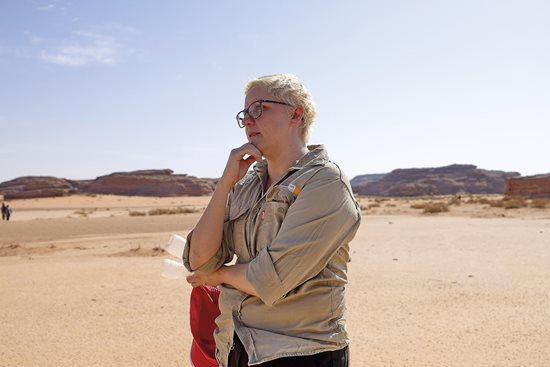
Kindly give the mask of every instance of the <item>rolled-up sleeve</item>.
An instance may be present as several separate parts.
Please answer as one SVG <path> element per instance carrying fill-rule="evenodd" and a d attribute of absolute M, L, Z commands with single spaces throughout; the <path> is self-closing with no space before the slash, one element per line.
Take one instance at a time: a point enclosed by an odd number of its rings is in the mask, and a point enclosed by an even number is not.
<path fill-rule="evenodd" d="M 232 244 L 232 222 L 229 218 L 229 205 L 226 211 L 224 221 L 222 238 L 222 242 L 216 253 L 205 263 L 196 269 L 192 269 L 189 261 L 193 230 L 187 235 L 186 242 L 182 257 L 183 263 L 187 270 L 190 271 L 208 273 L 212 273 L 220 268 L 225 264 L 231 261 L 234 255 L 234 247 Z"/>
<path fill-rule="evenodd" d="M 246 277 L 264 303 L 270 306 L 283 297 L 290 291 L 320 273 L 343 244 L 349 243 L 353 239 L 361 221 L 360 213 L 349 187 L 340 177 L 338 173 L 328 170 L 318 175 L 303 187 L 295 202 L 290 206 L 279 231 L 273 242 L 264 248 L 247 266 Z"/>
<path fill-rule="evenodd" d="M 233 253 L 228 245 L 224 240 L 222 243 L 215 254 L 205 263 L 196 269 L 192 269 L 189 262 L 189 254 L 191 246 L 192 239 L 192 235 L 193 231 L 188 234 L 182 258 L 184 265 L 188 271 L 195 272 L 211 273 L 217 270 L 227 263 L 230 262 L 233 256 Z"/>

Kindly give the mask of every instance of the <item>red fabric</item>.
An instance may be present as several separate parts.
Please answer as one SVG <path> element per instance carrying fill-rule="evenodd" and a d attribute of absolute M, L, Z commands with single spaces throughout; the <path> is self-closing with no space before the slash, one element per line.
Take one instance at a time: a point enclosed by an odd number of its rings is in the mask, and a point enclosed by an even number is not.
<path fill-rule="evenodd" d="M 216 330 L 215 318 L 219 316 L 220 312 L 218 305 L 219 289 L 215 287 L 202 286 L 194 288 L 191 293 L 190 304 L 190 325 L 193 341 L 191 348 L 191 361 L 195 367 L 217 367 L 218 365 L 215 356 L 215 343 L 213 335 L 215 328 Z"/>

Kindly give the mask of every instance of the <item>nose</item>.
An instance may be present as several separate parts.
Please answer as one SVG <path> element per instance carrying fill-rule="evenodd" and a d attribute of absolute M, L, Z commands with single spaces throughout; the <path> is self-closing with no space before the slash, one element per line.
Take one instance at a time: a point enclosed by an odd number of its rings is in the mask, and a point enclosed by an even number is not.
<path fill-rule="evenodd" d="M 246 127 L 248 125 L 254 124 L 255 122 L 255 120 L 251 118 L 251 116 L 247 113 L 245 113 L 242 121 L 242 125 Z"/>

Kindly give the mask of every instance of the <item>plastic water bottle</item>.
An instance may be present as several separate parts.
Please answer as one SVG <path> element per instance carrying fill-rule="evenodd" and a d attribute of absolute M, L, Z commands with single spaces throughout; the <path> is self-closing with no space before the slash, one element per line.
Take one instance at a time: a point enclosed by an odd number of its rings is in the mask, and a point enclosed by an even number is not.
<path fill-rule="evenodd" d="M 182 263 L 181 264 L 184 248 L 186 243 L 186 239 L 178 235 L 172 235 L 167 245 L 166 251 L 173 256 L 178 258 L 180 260 L 176 261 L 169 259 L 163 259 L 162 266 L 161 275 L 166 278 L 171 279 L 179 279 L 184 277 L 188 274 L 187 270 Z"/>
<path fill-rule="evenodd" d="M 183 264 L 173 260 L 169 259 L 163 259 L 161 275 L 168 279 L 177 279 L 184 278 L 188 273 L 187 269 L 183 265 Z"/>
<path fill-rule="evenodd" d="M 186 243 L 186 239 L 178 235 L 172 235 L 172 236 L 168 242 L 166 250 L 167 250 L 167 252 L 176 257 L 180 259 L 182 258 L 184 249 Z"/>

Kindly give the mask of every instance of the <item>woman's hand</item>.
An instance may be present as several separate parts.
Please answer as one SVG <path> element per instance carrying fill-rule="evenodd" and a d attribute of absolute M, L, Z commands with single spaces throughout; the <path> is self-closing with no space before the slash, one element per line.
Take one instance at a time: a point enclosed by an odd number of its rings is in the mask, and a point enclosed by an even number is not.
<path fill-rule="evenodd" d="M 198 272 L 192 273 L 186 277 L 187 282 L 194 287 L 203 286 L 201 285 L 217 286 L 222 283 L 220 274 L 220 270 L 218 270 L 209 274 Z"/>
<path fill-rule="evenodd" d="M 258 293 L 246 278 L 247 264 L 237 264 L 235 265 L 224 265 L 215 272 L 208 274 L 197 272 L 191 274 L 186 277 L 187 282 L 194 287 L 203 286 L 203 285 L 216 286 L 223 284 L 231 286 L 239 290 L 244 293 L 254 296 L 259 297 Z"/>
<path fill-rule="evenodd" d="M 256 161 L 261 162 L 262 154 L 257 147 L 250 143 L 246 143 L 240 147 L 232 150 L 229 157 L 225 168 L 223 174 L 218 183 L 224 185 L 229 188 L 232 188 L 246 173 L 251 165 Z M 245 155 L 249 155 L 249 158 L 243 159 Z"/>
<path fill-rule="evenodd" d="M 247 143 L 240 147 L 232 150 L 222 176 L 216 185 L 214 192 L 210 201 L 194 229 L 192 236 L 192 244 L 189 254 L 188 262 L 192 269 L 196 269 L 200 267 L 216 254 L 221 245 L 223 232 L 224 217 L 228 200 L 228 196 L 232 188 L 246 173 L 251 164 L 255 161 L 261 161 L 261 153 L 258 148 L 251 144 Z M 245 159 L 243 158 L 247 155 L 250 155 Z"/>

